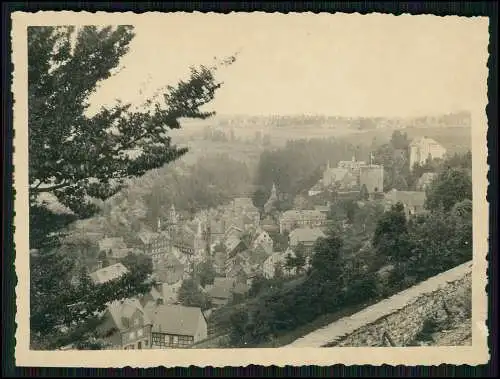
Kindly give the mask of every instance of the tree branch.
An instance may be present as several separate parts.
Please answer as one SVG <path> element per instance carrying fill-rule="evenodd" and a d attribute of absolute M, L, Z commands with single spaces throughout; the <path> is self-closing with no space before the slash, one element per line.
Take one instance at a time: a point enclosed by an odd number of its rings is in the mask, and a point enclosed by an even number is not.
<path fill-rule="evenodd" d="M 40 182 L 37 186 L 30 188 L 30 190 L 36 193 L 50 192 L 55 190 L 63 188 L 71 184 L 69 183 L 64 181 L 64 182 L 59 184 L 47 187 L 39 188 Z"/>

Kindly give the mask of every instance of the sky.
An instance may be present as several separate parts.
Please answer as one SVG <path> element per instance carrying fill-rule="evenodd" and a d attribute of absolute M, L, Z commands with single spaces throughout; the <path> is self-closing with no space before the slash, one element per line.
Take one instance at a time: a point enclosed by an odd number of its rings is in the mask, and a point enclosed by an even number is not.
<path fill-rule="evenodd" d="M 92 105 L 110 104 L 117 98 L 139 104 L 161 86 L 187 78 L 189 66 L 213 63 L 213 57 L 224 58 L 238 53 L 236 63 L 219 71 L 217 78 L 224 82 L 215 99 L 206 109 L 222 114 L 268 115 L 316 114 L 355 117 L 383 116 L 388 117 L 403 117 L 445 113 L 474 108 L 485 89 L 487 72 L 488 21 L 457 17 L 336 14 L 279 14 L 245 13 L 224 15 L 210 14 L 180 14 L 150 15 L 134 24 L 136 36 L 130 45 L 130 52 L 120 61 L 123 68 L 116 76 L 104 82 L 92 99 Z"/>

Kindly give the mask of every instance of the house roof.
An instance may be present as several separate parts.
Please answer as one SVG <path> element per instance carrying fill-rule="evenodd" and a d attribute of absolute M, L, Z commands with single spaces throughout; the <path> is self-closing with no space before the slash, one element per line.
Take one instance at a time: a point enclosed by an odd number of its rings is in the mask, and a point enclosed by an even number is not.
<path fill-rule="evenodd" d="M 325 237 L 325 235 L 321 229 L 317 228 L 297 228 L 290 232 L 289 239 L 295 238 L 298 242 L 306 242 L 315 241 L 319 238 L 321 237 Z"/>
<path fill-rule="evenodd" d="M 214 286 L 207 291 L 208 295 L 212 298 L 228 299 L 231 295 L 231 289 L 217 286 L 214 285 Z"/>
<path fill-rule="evenodd" d="M 232 252 L 239 244 L 243 242 L 242 240 L 237 237 L 233 236 L 229 236 L 226 240 L 224 244 L 226 249 L 228 253 Z"/>
<path fill-rule="evenodd" d="M 138 236 L 142 243 L 147 244 L 151 243 L 158 235 L 158 233 L 153 232 L 144 230 L 140 232 L 139 231 Z"/>
<path fill-rule="evenodd" d="M 204 318 L 200 308 L 196 307 L 188 307 L 180 305 L 162 304 L 158 305 L 153 302 L 149 302 L 144 309 L 153 323 L 152 332 L 159 332 L 168 334 L 179 335 L 194 336 L 198 330 L 200 321 L 203 322 Z"/>
<path fill-rule="evenodd" d="M 239 208 L 245 208 L 256 209 L 251 198 L 247 197 L 239 197 L 233 199 L 233 203 L 234 207 Z"/>
<path fill-rule="evenodd" d="M 323 189 L 323 185 L 321 181 L 319 181 L 312 187 L 311 187 L 309 191 L 321 191 Z"/>
<path fill-rule="evenodd" d="M 118 263 L 102 268 L 93 272 L 89 275 L 95 284 L 102 284 L 120 277 L 128 272 L 128 269 L 121 263 Z"/>
<path fill-rule="evenodd" d="M 325 171 L 330 175 L 335 177 L 335 181 L 339 181 L 343 179 L 348 173 L 349 172 L 348 169 L 344 168 L 331 168 Z"/>
<path fill-rule="evenodd" d="M 144 320 L 144 324 L 150 324 L 151 320 L 145 312 L 138 299 L 132 298 L 128 299 L 115 301 L 108 305 L 108 310 L 116 327 L 120 330 L 128 329 L 128 327 L 123 324 L 123 318 L 129 318 L 137 311 L 141 312 Z"/>
<path fill-rule="evenodd" d="M 113 250 L 126 249 L 127 247 L 122 237 L 112 237 L 108 238 L 104 238 L 98 242 L 99 248 L 102 252 L 103 249 L 104 251 Z"/>
<path fill-rule="evenodd" d="M 317 205 L 314 207 L 316 211 L 324 212 L 328 212 L 330 209 L 330 207 L 326 205 Z"/>
<path fill-rule="evenodd" d="M 214 283 L 213 285 L 218 287 L 229 288 L 227 289 L 233 288 L 235 284 L 235 280 L 231 278 L 220 277 L 216 277 L 215 279 L 214 277 Z"/>
<path fill-rule="evenodd" d="M 233 291 L 234 293 L 243 294 L 249 291 L 249 286 L 245 283 L 237 283 Z"/>
<path fill-rule="evenodd" d="M 317 217 L 322 218 L 326 216 L 321 212 L 316 210 L 289 210 L 284 212 L 281 216 L 281 220 L 292 220 L 311 217 Z"/>
<path fill-rule="evenodd" d="M 423 191 L 398 191 L 393 189 L 387 193 L 385 197 L 388 202 L 393 205 L 399 202 L 403 203 L 404 205 L 416 207 L 423 207 L 425 202 L 426 197 L 426 193 Z"/>
<path fill-rule="evenodd" d="M 423 144 L 429 144 L 440 145 L 438 142 L 431 138 L 425 137 L 417 137 L 413 139 L 409 145 L 410 146 L 419 146 Z"/>

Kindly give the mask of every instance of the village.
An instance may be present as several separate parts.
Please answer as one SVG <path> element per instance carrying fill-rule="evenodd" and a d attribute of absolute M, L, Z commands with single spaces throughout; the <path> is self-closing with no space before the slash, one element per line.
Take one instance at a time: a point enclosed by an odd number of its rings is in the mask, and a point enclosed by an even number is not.
<path fill-rule="evenodd" d="M 336 199 L 354 199 L 361 204 L 368 202 L 379 203 L 387 210 L 397 203 L 403 204 L 407 217 L 424 212 L 425 190 L 432 182 L 437 173 L 425 172 L 418 181 L 414 191 L 384 190 L 384 166 L 374 163 L 372 154 L 366 161 L 354 158 L 332 165 L 328 161 L 320 180 L 306 192 L 295 197 L 292 209 L 281 211 L 275 206 L 284 195 L 274 183 L 269 198 L 262 209 L 256 208 L 250 195 L 234 197 L 230 203 L 216 208 L 200 210 L 189 219 L 180 216 L 174 204 L 169 204 L 168 218 L 158 218 L 155 230 L 142 230 L 131 239 L 136 242 L 126 244 L 122 236 L 109 236 L 97 242 L 101 258 L 90 276 L 95 285 L 118 279 L 129 270 L 120 262 L 130 254 L 150 257 L 153 266 L 151 279 L 155 283 L 148 294 L 110 303 L 103 313 L 104 322 L 100 325 L 109 349 L 188 348 L 220 333 L 211 321 L 214 312 L 244 298 L 251 288 L 255 278 L 293 277 L 309 267 L 317 239 L 327 235 L 331 222 L 330 217 L 331 208 Z M 410 167 L 425 163 L 427 159 L 442 159 L 447 150 L 432 138 L 420 137 L 410 142 L 408 154 Z M 197 285 L 196 291 L 208 299 L 207 306 L 186 306 L 178 297 L 184 282 L 192 280 Z M 200 267 L 213 273 L 208 280 L 196 280 L 200 274 Z M 302 256 L 301 267 L 290 264 L 290 260 Z M 345 228 L 348 222 L 343 220 Z"/>

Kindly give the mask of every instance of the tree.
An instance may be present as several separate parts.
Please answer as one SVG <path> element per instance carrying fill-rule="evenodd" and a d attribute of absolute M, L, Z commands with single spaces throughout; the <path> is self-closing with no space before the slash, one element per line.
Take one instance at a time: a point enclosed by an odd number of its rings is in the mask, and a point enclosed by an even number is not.
<path fill-rule="evenodd" d="M 379 255 L 383 256 L 396 263 L 402 263 L 406 261 L 411 254 L 408 232 L 408 226 L 403 204 L 399 203 L 393 205 L 390 210 L 384 213 L 377 224 L 374 234 L 372 242 Z"/>
<path fill-rule="evenodd" d="M 408 138 L 407 133 L 402 133 L 401 131 L 397 130 L 392 133 L 390 144 L 395 149 L 407 150 L 409 145 L 409 141 Z"/>
<path fill-rule="evenodd" d="M 143 254 L 135 254 L 130 252 L 120 261 L 124 266 L 131 271 L 139 272 L 146 277 L 152 273 L 153 269 L 153 265 L 151 257 Z"/>
<path fill-rule="evenodd" d="M 315 253 L 312 259 L 312 272 L 322 279 L 327 278 L 336 278 L 340 277 L 341 271 L 340 261 L 342 253 L 343 241 L 338 235 L 333 233 L 324 238 L 319 238 L 316 242 L 314 248 Z"/>
<path fill-rule="evenodd" d="M 204 287 L 208 284 L 213 284 L 215 277 L 216 277 L 216 273 L 214 268 L 212 259 L 207 259 L 199 264 L 196 269 L 196 275 L 199 281 L 201 286 Z"/>
<path fill-rule="evenodd" d="M 47 212 L 46 206 L 38 201 L 40 193 L 50 193 L 72 212 L 72 217 L 88 218 L 99 210 L 93 199 L 107 199 L 122 189 L 128 179 L 143 175 L 146 171 L 160 167 L 179 158 L 187 151 L 172 144 L 167 131 L 180 128 L 179 118 L 192 118 L 205 119 L 214 113 L 201 111 L 201 107 L 211 101 L 221 84 L 215 80 L 215 72 L 219 66 L 192 68 L 190 79 L 162 89 L 162 96 L 148 99 L 141 109 L 119 102 L 110 107 L 102 107 L 92 116 L 89 107 L 89 99 L 101 83 L 115 74 L 121 59 L 125 55 L 134 36 L 133 28 L 128 26 L 106 27 L 85 26 L 77 30 L 70 26 L 28 27 L 28 98 L 30 223 L 34 232 L 30 237 L 30 246 L 40 252 L 31 258 L 31 325 L 33 337 L 45 342 L 44 346 L 56 346 L 61 334 L 68 336 L 71 332 L 61 333 L 60 325 L 65 325 L 74 331 L 89 329 L 95 311 L 102 308 L 109 301 L 142 293 L 147 285 L 143 272 L 132 272 L 119 282 L 101 285 L 97 290 L 83 294 L 69 283 L 71 270 L 75 264 L 75 260 L 54 250 L 60 242 L 60 235 L 69 218 Z M 85 312 L 67 311 L 76 299 L 85 300 Z M 235 59 L 231 58 L 221 64 L 230 64 Z"/>
<path fill-rule="evenodd" d="M 120 190 L 125 179 L 140 176 L 150 169 L 157 168 L 182 156 L 187 150 L 171 144 L 169 130 L 180 128 L 179 117 L 206 119 L 214 113 L 200 111 L 200 107 L 211 101 L 220 85 L 214 78 L 215 67 L 192 68 L 189 80 L 166 88 L 162 99 L 147 99 L 144 110 L 133 110 L 132 105 L 119 102 L 110 108 L 103 107 L 93 116 L 88 115 L 89 105 L 88 100 L 100 83 L 113 75 L 122 57 L 128 52 L 129 44 L 134 36 L 132 27 L 126 26 L 98 28 L 94 26 L 86 26 L 75 32 L 74 27 L 28 27 L 29 141 L 29 172 L 30 194 L 32 201 L 42 192 L 52 192 L 61 203 L 79 215 L 89 216 L 96 208 L 86 197 L 105 199 Z M 72 48 L 72 39 L 76 32 L 76 43 Z M 127 154 L 136 150 L 139 154 Z"/>
<path fill-rule="evenodd" d="M 210 308 L 210 302 L 206 294 L 203 293 L 199 287 L 198 282 L 192 279 L 187 279 L 183 281 L 179 290 L 178 298 L 181 303 L 186 306 L 199 307 L 203 310 Z"/>
<path fill-rule="evenodd" d="M 431 186 L 426 190 L 426 201 L 425 205 L 427 209 L 432 210 L 442 207 L 445 211 L 449 211 L 455 204 L 464 200 L 472 200 L 472 180 L 470 171 L 466 169 L 454 168 L 449 167 L 442 171 L 433 182 Z"/>
<path fill-rule="evenodd" d="M 365 200 L 366 202 L 369 198 L 369 193 L 367 188 L 365 184 L 364 183 L 361 187 L 359 196 L 360 200 Z"/>

